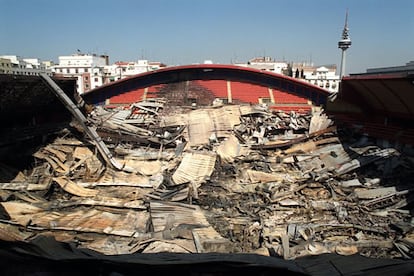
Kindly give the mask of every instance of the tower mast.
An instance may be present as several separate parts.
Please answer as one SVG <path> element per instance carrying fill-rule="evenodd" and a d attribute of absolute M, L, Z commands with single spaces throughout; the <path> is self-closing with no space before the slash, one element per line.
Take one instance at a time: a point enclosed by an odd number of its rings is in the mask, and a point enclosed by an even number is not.
<path fill-rule="evenodd" d="M 346 50 L 352 45 L 351 40 L 349 36 L 348 19 L 348 11 L 347 9 L 346 14 L 345 23 L 341 38 L 338 43 L 338 49 L 339 47 L 342 51 L 341 61 L 340 74 L 340 79 L 342 79 L 342 78 L 345 73 L 346 53 Z"/>

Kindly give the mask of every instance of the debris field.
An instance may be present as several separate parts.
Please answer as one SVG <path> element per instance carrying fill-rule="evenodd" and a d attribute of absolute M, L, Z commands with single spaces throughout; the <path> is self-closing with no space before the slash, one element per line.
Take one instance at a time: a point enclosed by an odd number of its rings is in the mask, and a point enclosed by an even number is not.
<path fill-rule="evenodd" d="M 151 99 L 123 107 L 94 107 L 87 115 L 87 123 L 101 138 L 111 156 L 120 166 L 116 168 L 107 162 L 78 121 L 73 120 L 70 127 L 56 133 L 34 152 L 31 167 L 20 170 L 0 163 L 0 240 L 29 242 L 39 236 L 52 236 L 58 241 L 73 243 L 76 247 L 91 249 L 107 255 L 166 252 L 185 253 L 253 253 L 290 259 L 326 253 L 345 255 L 358 254 L 374 258 L 412 259 L 414 255 L 413 200 L 414 155 L 411 147 L 373 138 L 338 126 L 322 109 L 315 109 L 309 114 L 279 112 L 262 105 L 227 105 L 219 103 L 210 107 L 187 107 L 172 106 L 162 99 Z"/>

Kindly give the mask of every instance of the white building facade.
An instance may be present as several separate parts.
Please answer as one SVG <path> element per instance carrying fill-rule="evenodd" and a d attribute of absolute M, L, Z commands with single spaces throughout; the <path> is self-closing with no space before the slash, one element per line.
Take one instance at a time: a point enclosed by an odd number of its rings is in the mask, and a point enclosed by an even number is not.
<path fill-rule="evenodd" d="M 53 68 L 54 73 L 56 76 L 67 77 L 77 77 L 77 88 L 79 95 L 105 84 L 138 74 L 159 69 L 165 67 L 165 65 L 159 62 L 150 62 L 147 60 L 138 60 L 138 62 L 117 62 L 113 64 L 109 65 L 109 57 L 105 55 L 83 54 L 78 53 L 70 56 L 59 56 L 59 64 Z"/>
<path fill-rule="evenodd" d="M 327 90 L 332 93 L 338 92 L 340 80 L 340 76 L 336 74 L 336 65 L 328 65 L 326 66 L 315 67 L 311 66 L 297 67 L 294 66 L 294 78 L 298 78 L 320 87 Z M 299 71 L 299 77 L 297 76 Z"/>
<path fill-rule="evenodd" d="M 26 75 L 39 75 L 39 73 L 45 73 L 52 76 L 52 71 L 50 66 L 51 62 L 45 62 L 41 61 L 37 58 L 22 58 L 18 56 L 14 55 L 0 55 L 0 74 Z"/>
<path fill-rule="evenodd" d="M 59 56 L 59 64 L 53 67 L 53 71 L 56 76 L 62 77 L 66 77 L 77 78 L 77 90 L 79 94 L 81 94 L 100 86 L 104 83 L 103 72 L 104 66 L 108 65 L 109 57 L 105 55 L 86 54 L 82 54 L 78 53 L 70 56 Z"/>
<path fill-rule="evenodd" d="M 147 60 L 138 60 L 137 62 L 133 61 L 129 62 L 123 62 L 121 61 L 113 63 L 115 64 L 105 66 L 103 71 L 104 73 L 104 84 L 111 82 L 121 79 L 133 76 L 134 75 L 156 70 L 161 69 L 167 66 L 160 62 L 151 62 Z"/>
<path fill-rule="evenodd" d="M 270 57 L 259 57 L 251 59 L 246 63 L 235 63 L 234 65 L 246 67 L 266 71 L 282 74 L 284 70 L 288 69 L 288 63 L 287 63 L 283 61 L 277 61 L 273 59 Z"/>

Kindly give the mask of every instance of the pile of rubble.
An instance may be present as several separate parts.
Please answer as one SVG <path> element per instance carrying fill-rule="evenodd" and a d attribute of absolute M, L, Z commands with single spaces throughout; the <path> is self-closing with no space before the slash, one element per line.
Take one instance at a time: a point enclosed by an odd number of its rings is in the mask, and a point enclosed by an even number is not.
<path fill-rule="evenodd" d="M 33 154 L 34 161 L 31 168 L 19 171 L 4 164 L 0 165 L 0 239 L 8 241 L 29 241 L 39 236 L 53 236 L 56 240 L 75 244 L 78 248 L 87 248 L 109 255 L 136 253 L 172 252 L 195 253 L 214 252 L 231 253 L 244 252 L 278 256 L 288 259 L 327 253 L 346 255 L 359 254 L 370 257 L 412 259 L 414 255 L 414 237 L 412 213 L 414 157 L 408 146 L 391 144 L 337 128 L 333 120 L 320 109 L 308 114 L 287 113 L 272 111 L 263 106 L 241 105 L 224 105 L 202 108 L 171 107 L 162 98 L 134 103 L 129 108 L 112 108 L 96 107 L 88 115 L 88 125 L 96 130 L 121 169 L 111 166 L 97 149 L 82 127 L 74 120 L 72 129 L 65 129 Z"/>

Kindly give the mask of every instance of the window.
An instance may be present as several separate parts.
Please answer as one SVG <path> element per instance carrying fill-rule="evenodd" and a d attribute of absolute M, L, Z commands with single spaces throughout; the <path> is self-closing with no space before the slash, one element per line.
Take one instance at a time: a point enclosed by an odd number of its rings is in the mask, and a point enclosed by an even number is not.
<path fill-rule="evenodd" d="M 97 77 L 95 77 L 94 80 L 96 82 L 98 82 L 99 81 Z"/>
<path fill-rule="evenodd" d="M 77 67 L 75 70 L 75 73 L 79 73 L 79 71 Z"/>

